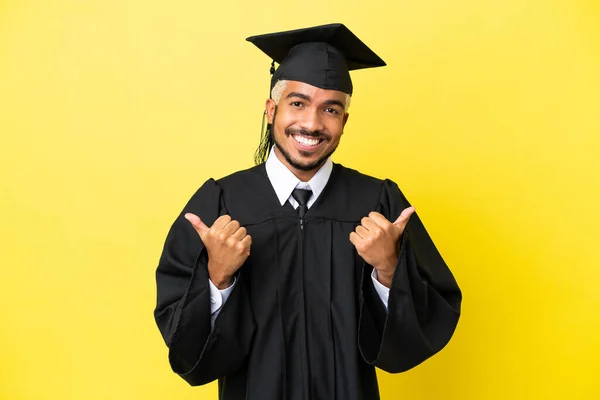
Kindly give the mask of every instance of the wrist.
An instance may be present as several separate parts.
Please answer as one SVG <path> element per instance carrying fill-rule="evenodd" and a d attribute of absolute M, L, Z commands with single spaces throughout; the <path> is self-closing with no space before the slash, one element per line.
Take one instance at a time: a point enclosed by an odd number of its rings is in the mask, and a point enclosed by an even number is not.
<path fill-rule="evenodd" d="M 210 279 L 213 284 L 220 290 L 222 290 L 226 289 L 232 285 L 233 281 L 233 277 L 223 277 L 218 279 L 214 279 L 211 277 Z"/>
<path fill-rule="evenodd" d="M 391 287 L 392 282 L 394 273 L 394 271 L 377 270 L 377 279 L 380 283 L 388 288 Z"/>
<path fill-rule="evenodd" d="M 211 268 L 209 264 L 209 278 L 214 285 L 220 290 L 226 289 L 232 285 L 233 281 L 233 275 L 228 275 L 220 273 L 211 272 L 211 270 L 215 270 Z"/>
<path fill-rule="evenodd" d="M 381 262 L 376 264 L 377 265 L 373 264 L 372 265 L 377 271 L 378 275 L 380 274 L 386 276 L 393 276 L 397 263 L 397 258 L 395 255 L 394 257 L 390 257 L 389 259 L 382 260 Z"/>

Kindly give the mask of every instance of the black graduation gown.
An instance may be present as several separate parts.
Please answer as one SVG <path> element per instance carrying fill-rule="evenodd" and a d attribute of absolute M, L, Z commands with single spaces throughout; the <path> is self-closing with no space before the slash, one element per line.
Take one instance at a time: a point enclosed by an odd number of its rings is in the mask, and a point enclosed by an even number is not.
<path fill-rule="evenodd" d="M 392 373 L 410 369 L 442 349 L 453 334 L 460 315 L 461 291 L 416 214 L 411 217 L 400 242 L 400 253 L 389 296 L 388 313 L 375 291 L 371 277 L 372 268 L 363 261 L 348 238 L 364 216 L 375 210 L 393 222 L 409 203 L 392 180 L 377 180 L 335 163 L 326 188 L 305 215 L 302 230 L 298 214 L 289 203 L 281 206 L 262 164 L 216 181 L 208 180 L 193 196 L 171 228 L 156 272 L 158 296 L 155 319 L 169 348 L 169 359 L 173 370 L 191 385 L 201 385 L 219 378 L 219 398 L 223 400 L 371 400 L 379 398 L 375 366 Z M 250 256 L 237 274 L 237 282 L 216 320 L 212 330 L 206 252 L 197 233 L 183 215 L 187 212 L 196 213 L 209 227 L 220 215 L 228 214 L 246 228 L 253 240 Z"/>

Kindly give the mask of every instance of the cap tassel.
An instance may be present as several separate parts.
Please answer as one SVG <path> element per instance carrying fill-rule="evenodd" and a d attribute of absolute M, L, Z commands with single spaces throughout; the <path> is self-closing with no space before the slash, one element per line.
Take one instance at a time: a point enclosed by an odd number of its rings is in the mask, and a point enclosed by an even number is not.
<path fill-rule="evenodd" d="M 268 111 L 264 110 L 262 115 L 261 128 L 260 141 L 259 146 L 255 154 L 255 164 L 257 165 L 266 161 L 270 147 L 269 136 L 266 131 L 267 125 L 268 125 L 266 120 Z M 273 60 L 271 64 L 270 71 L 272 77 L 275 72 L 275 61 Z M 270 99 L 271 94 L 270 83 L 269 85 L 269 93 L 268 95 Z"/>
<path fill-rule="evenodd" d="M 262 116 L 261 131 L 261 138 L 263 137 L 265 130 L 265 126 L 266 126 L 265 122 L 267 113 L 267 111 L 265 110 Z M 270 68 L 270 75 L 272 76 L 275 72 L 275 62 L 273 59 Z M 271 94 L 270 83 L 269 85 L 269 92 L 268 96 L 270 99 Z"/>
<path fill-rule="evenodd" d="M 270 72 L 271 78 L 274 74 L 275 72 L 275 62 L 273 59 L 270 68 Z M 271 95 L 271 79 L 269 82 L 269 92 L 268 96 L 270 99 Z M 265 112 L 266 114 L 266 111 Z"/>
<path fill-rule="evenodd" d="M 265 131 L 265 121 L 267 113 L 267 111 L 265 110 L 262 117 L 261 130 L 261 137 L 262 137 Z M 275 72 L 275 62 L 273 59 L 270 68 L 270 75 L 272 76 Z M 270 83 L 269 86 L 269 93 L 268 95 L 270 99 L 271 94 Z"/>

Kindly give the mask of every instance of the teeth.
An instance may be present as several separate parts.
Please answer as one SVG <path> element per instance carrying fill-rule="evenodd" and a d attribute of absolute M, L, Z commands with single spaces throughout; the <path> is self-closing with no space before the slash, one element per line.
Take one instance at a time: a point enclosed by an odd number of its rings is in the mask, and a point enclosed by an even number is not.
<path fill-rule="evenodd" d="M 320 140 L 316 139 L 311 139 L 301 136 L 297 135 L 294 135 L 295 140 L 301 144 L 308 146 L 313 146 L 318 144 Z"/>

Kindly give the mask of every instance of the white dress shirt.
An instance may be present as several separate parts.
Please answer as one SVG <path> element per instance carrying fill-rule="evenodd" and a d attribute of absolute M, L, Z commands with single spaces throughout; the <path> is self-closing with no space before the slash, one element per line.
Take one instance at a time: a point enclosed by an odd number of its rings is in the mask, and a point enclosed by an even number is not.
<path fill-rule="evenodd" d="M 288 201 L 296 209 L 299 205 L 292 195 L 293 189 L 309 189 L 313 192 L 307 203 L 308 209 L 312 206 L 324 189 L 330 177 L 333 167 L 333 163 L 329 157 L 326 162 L 308 182 L 302 182 L 279 160 L 275 154 L 273 146 L 266 162 L 265 166 L 268 177 L 282 206 Z M 211 298 L 211 322 L 213 324 L 221 308 L 226 301 L 235 285 L 235 279 L 231 286 L 220 291 L 209 279 L 209 283 Z M 374 268 L 371 277 L 375 288 L 386 309 L 388 304 L 389 289 L 380 283 L 377 279 L 377 274 Z"/>

